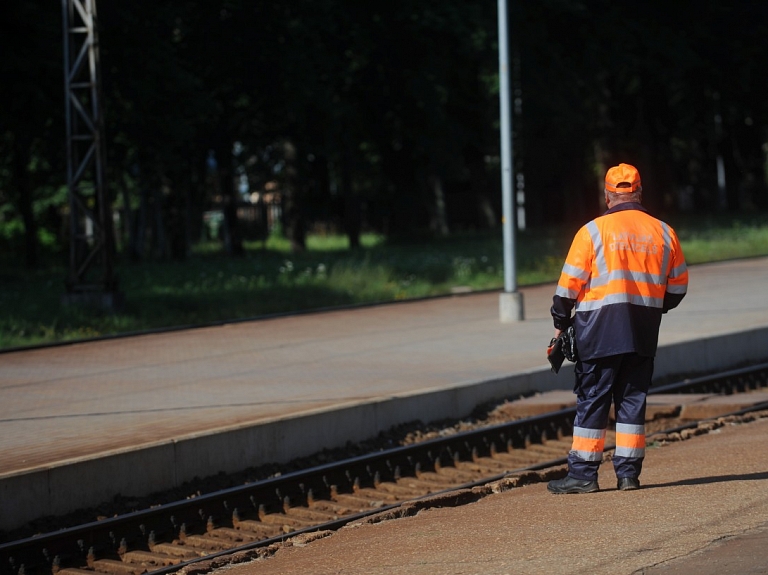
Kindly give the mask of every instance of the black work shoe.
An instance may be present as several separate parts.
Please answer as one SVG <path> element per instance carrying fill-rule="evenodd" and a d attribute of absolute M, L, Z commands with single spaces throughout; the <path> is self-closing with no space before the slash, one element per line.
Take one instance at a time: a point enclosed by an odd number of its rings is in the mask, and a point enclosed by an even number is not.
<path fill-rule="evenodd" d="M 618 478 L 617 489 L 620 491 L 635 490 L 640 488 L 640 481 L 636 478 L 628 477 Z"/>
<path fill-rule="evenodd" d="M 597 481 L 585 480 L 580 480 L 567 475 L 566 477 L 557 480 L 553 480 L 548 483 L 548 491 L 555 494 L 566 494 L 589 493 L 599 491 L 599 486 Z"/>

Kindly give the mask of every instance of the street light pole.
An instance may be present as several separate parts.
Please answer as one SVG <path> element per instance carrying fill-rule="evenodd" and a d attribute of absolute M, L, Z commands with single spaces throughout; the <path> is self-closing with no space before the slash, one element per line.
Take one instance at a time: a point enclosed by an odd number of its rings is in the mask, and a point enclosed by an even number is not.
<path fill-rule="evenodd" d="M 505 322 L 515 322 L 524 320 L 523 296 L 517 289 L 515 246 L 515 219 L 513 211 L 512 194 L 512 135 L 510 105 L 509 57 L 507 25 L 507 9 L 506 0 L 498 0 L 498 32 L 500 103 L 501 170 L 502 190 L 504 262 L 504 291 L 500 296 L 500 321 Z"/>

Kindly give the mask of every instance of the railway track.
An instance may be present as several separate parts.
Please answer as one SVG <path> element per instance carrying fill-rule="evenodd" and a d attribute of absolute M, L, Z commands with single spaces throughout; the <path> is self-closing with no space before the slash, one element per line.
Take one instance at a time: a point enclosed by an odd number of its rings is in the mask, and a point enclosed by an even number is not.
<path fill-rule="evenodd" d="M 575 408 L 485 427 L 365 455 L 141 511 L 0 545 L 0 575 L 115 575 L 168 574 L 201 562 L 267 548 L 296 535 L 328 532 L 373 514 L 395 513 L 405 505 L 446 494 L 454 504 L 479 498 L 477 487 L 513 477 L 543 470 L 541 478 L 561 474 L 570 445 Z M 654 388 L 651 393 L 702 393 L 718 395 L 746 393 L 768 387 L 768 363 Z M 697 423 L 666 420 L 663 426 L 667 432 L 678 432 Z M 768 409 L 768 405 L 758 404 L 743 411 Z M 606 451 L 612 449 L 613 436 L 609 431 Z"/>

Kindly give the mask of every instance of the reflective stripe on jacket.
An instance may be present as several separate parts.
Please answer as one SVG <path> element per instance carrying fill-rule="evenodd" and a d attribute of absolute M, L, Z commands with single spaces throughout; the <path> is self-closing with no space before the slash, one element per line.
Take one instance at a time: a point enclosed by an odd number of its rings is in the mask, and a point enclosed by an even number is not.
<path fill-rule="evenodd" d="M 573 240 L 558 283 L 551 310 L 556 328 L 565 329 L 573 322 L 580 359 L 586 360 L 632 352 L 651 357 L 655 356 L 662 313 L 677 306 L 687 291 L 688 273 L 683 253 L 676 234 L 669 225 L 651 216 L 639 203 L 621 203 L 582 227 Z M 575 309 L 573 320 L 570 313 Z"/>

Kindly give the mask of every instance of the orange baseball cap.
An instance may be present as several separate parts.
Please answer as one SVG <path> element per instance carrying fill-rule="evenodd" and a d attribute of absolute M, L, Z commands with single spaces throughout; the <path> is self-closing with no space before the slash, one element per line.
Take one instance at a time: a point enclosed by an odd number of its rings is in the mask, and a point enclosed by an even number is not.
<path fill-rule="evenodd" d="M 605 178 L 605 187 L 607 191 L 615 193 L 630 193 L 638 190 L 642 190 L 640 174 L 634 166 L 628 164 L 622 163 L 617 166 L 611 167 L 608 171 Z M 621 183 L 629 184 L 629 186 L 617 187 Z"/>

